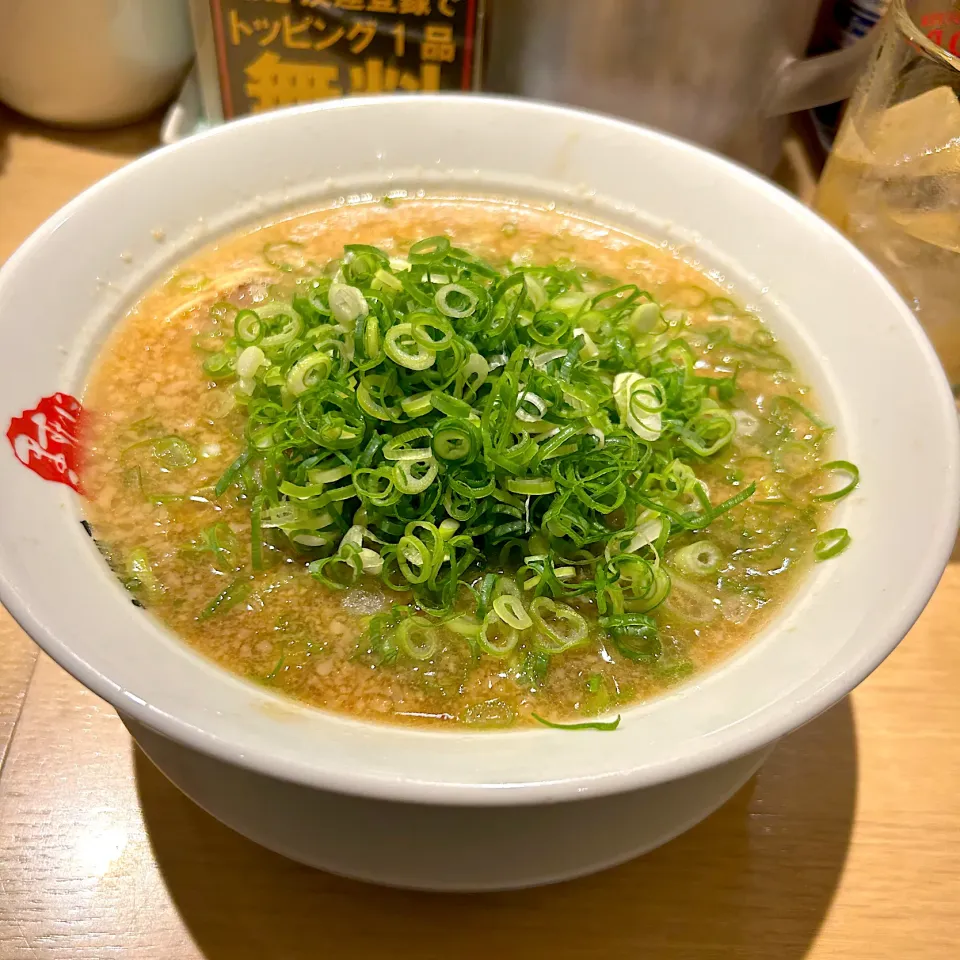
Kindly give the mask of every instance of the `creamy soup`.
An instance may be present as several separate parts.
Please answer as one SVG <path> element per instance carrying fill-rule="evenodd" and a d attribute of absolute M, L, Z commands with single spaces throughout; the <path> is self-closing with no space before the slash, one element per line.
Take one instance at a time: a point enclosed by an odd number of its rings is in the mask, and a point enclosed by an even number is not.
<path fill-rule="evenodd" d="M 197 650 L 245 678 L 316 706 L 372 720 L 480 728 L 542 723 L 612 729 L 620 706 L 656 695 L 723 658 L 751 637 L 782 607 L 810 562 L 840 553 L 849 538 L 844 530 L 822 531 L 829 503 L 856 485 L 854 465 L 827 458 L 830 431 L 805 380 L 762 320 L 679 251 L 556 211 L 491 201 L 412 199 L 317 210 L 231 236 L 200 252 L 146 294 L 110 336 L 93 370 L 84 399 L 90 418 L 83 477 L 90 531 L 132 598 Z"/>

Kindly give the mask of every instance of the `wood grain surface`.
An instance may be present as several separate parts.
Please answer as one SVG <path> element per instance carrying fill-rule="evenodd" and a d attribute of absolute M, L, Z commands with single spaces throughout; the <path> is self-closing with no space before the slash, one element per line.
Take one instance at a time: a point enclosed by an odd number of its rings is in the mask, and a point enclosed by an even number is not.
<path fill-rule="evenodd" d="M 785 740 L 752 781 L 705 823 L 652 854 L 590 878 L 523 893 L 458 896 L 403 893 L 347 881 L 293 864 L 248 842 L 210 818 L 169 784 L 135 747 L 114 712 L 55 665 L 0 610 L 0 960 L 194 960 L 388 956 L 404 960 L 505 957 L 796 960 L 954 960 L 960 956 L 960 560 L 957 554 L 920 622 L 892 657 L 848 699 Z M 83 188 L 156 142 L 156 122 L 108 134 L 58 134 L 0 112 L 0 261 L 48 215 Z M 788 181 L 803 194 L 812 184 L 797 154 Z"/>

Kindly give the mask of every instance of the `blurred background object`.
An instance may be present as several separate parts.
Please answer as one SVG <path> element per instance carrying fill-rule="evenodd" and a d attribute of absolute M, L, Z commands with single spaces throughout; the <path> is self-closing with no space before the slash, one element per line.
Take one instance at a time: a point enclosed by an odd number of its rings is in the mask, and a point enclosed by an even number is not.
<path fill-rule="evenodd" d="M 850 104 L 823 173 L 814 206 L 864 251 L 895 285 L 916 314 L 938 352 L 956 393 L 960 384 L 960 86 L 960 2 L 945 0 L 894 0 L 880 30 L 880 42 Z"/>
<path fill-rule="evenodd" d="M 4 0 L 0 7 L 0 99 L 24 114 L 52 124 L 76 127 L 104 127 L 118 125 L 142 117 L 171 98 L 194 55 L 186 0 Z"/>
<path fill-rule="evenodd" d="M 848 95 L 869 52 L 863 43 L 814 58 L 803 59 L 820 7 L 820 0 L 738 0 L 733 4 L 710 0 L 490 0 L 484 86 L 487 90 L 567 103 L 627 117 L 710 147 L 769 174 L 779 160 L 788 113 L 843 99 Z"/>
<path fill-rule="evenodd" d="M 787 114 L 847 97 L 870 51 L 863 43 L 804 59 L 815 23 L 829 21 L 821 12 L 821 0 L 739 0 L 736 4 L 700 0 L 316 0 L 191 0 L 198 57 L 196 73 L 188 81 L 163 130 L 167 143 L 231 117 L 293 103 L 356 94 L 479 89 L 582 106 L 639 121 L 711 147 L 769 175 L 780 161 Z M 885 2 L 881 0 L 823 0 L 830 12 L 836 4 Z"/>
<path fill-rule="evenodd" d="M 808 54 L 815 55 L 849 47 L 867 35 L 877 24 L 888 7 L 891 0 L 824 0 Z M 810 111 L 814 128 L 820 144 L 824 151 L 830 151 L 845 105 L 845 101 L 839 101 L 814 108 Z"/>

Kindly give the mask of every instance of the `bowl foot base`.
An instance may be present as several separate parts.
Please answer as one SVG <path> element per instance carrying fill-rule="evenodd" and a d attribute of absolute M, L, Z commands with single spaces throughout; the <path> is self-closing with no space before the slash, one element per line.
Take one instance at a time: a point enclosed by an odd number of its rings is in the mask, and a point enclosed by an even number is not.
<path fill-rule="evenodd" d="M 684 779 L 628 793 L 548 805 L 505 807 L 428 806 L 346 796 L 276 780 L 192 751 L 125 717 L 124 722 L 147 756 L 186 795 L 221 822 L 255 842 L 303 864 L 355 879 L 410 889 L 453 891 L 508 890 L 562 881 L 614 866 L 654 849 L 695 825 L 724 803 L 750 778 L 770 752 L 772 746 Z"/>

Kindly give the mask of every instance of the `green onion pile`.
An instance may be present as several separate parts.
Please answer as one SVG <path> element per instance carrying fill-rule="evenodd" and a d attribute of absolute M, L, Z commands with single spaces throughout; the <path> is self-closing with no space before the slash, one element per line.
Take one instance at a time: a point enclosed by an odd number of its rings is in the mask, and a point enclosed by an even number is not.
<path fill-rule="evenodd" d="M 217 497 L 239 482 L 251 493 L 252 565 L 261 570 L 278 538 L 308 558 L 311 575 L 330 589 L 348 589 L 371 576 L 407 601 L 371 619 L 365 645 L 379 662 L 431 660 L 446 638 L 462 638 L 477 656 L 508 658 L 521 644 L 547 657 L 584 644 L 600 630 L 629 660 L 655 660 L 661 652 L 657 626 L 650 614 L 672 589 L 662 558 L 671 535 L 701 529 L 754 494 L 753 483 L 715 503 L 695 469 L 730 443 L 738 426 L 729 408 L 737 377 L 710 378 L 697 372 L 694 353 L 680 335 L 683 317 L 667 319 L 653 295 L 633 284 L 610 287 L 583 271 L 555 266 L 495 266 L 437 236 L 416 242 L 404 259 L 360 243 L 345 247 L 343 259 L 251 310 L 217 303 L 212 316 L 233 329 L 222 350 L 208 355 L 203 368 L 212 381 L 235 380 L 234 393 L 245 408 L 246 448 L 216 485 Z M 696 544 L 681 558 L 688 566 L 713 562 Z M 822 548 L 828 552 L 843 548 L 833 539 Z"/>

